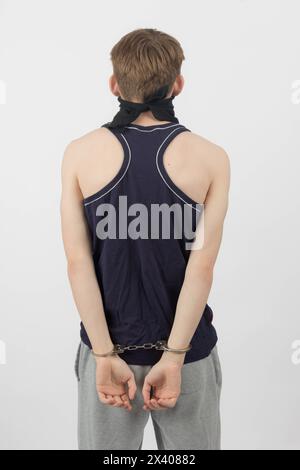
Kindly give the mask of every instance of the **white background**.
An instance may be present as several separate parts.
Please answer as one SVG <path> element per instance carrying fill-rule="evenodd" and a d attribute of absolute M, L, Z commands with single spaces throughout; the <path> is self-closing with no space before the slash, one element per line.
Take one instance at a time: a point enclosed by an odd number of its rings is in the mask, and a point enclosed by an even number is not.
<path fill-rule="evenodd" d="M 79 336 L 79 317 L 75 309 L 67 279 L 65 261 L 60 232 L 60 167 L 64 148 L 70 141 L 110 120 L 118 110 L 117 100 L 108 90 L 108 78 L 111 72 L 109 53 L 113 45 L 126 33 L 140 27 L 154 27 L 175 36 L 183 47 L 186 57 L 182 70 L 186 82 L 184 91 L 174 102 L 177 118 L 191 130 L 222 146 L 230 156 L 232 171 L 230 206 L 225 225 L 223 243 L 215 271 L 215 279 L 209 302 L 214 311 L 224 378 L 222 399 L 223 449 L 300 449 L 300 408 L 299 404 L 300 366 L 292 363 L 292 343 L 300 338 L 299 239 L 299 175 L 300 71 L 300 3 L 296 0 L 207 0 L 192 2 L 151 0 L 146 2 L 134 1 L 10 0 L 0 2 L 0 79 L 6 87 L 6 103 L 0 104 L 1 150 L 0 192 L 1 200 L 1 301 L 0 339 L 6 343 L 6 365 L 0 365 L 0 449 L 76 449 L 77 386 L 73 368 Z M 149 420 L 144 439 L 144 449 L 156 449 L 154 435 Z"/>

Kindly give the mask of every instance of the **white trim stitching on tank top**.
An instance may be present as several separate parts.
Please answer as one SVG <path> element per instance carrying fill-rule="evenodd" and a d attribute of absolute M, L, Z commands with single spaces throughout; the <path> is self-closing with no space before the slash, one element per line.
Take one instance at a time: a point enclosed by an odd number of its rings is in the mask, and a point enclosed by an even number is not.
<path fill-rule="evenodd" d="M 168 188 L 180 199 L 186 204 L 188 205 L 198 212 L 200 213 L 203 211 L 195 207 L 190 203 L 189 203 L 178 194 L 176 192 L 167 182 L 164 177 L 159 167 L 158 163 L 158 159 L 159 153 L 162 147 L 166 141 L 177 129 L 175 129 L 166 137 L 160 146 L 157 152 L 156 157 L 156 165 L 159 173 L 162 179 Z M 171 180 L 174 185 L 176 186 L 176 184 Z M 202 204 L 198 203 L 202 206 L 204 205 Z"/>
<path fill-rule="evenodd" d="M 119 179 L 113 186 L 113 187 L 109 189 L 103 194 L 97 197 L 91 201 L 84 203 L 84 206 L 86 206 L 98 200 L 106 195 L 116 187 L 124 177 L 127 172 L 128 169 L 131 161 L 131 150 L 129 145 L 126 139 L 122 133 L 120 134 L 125 141 L 127 145 L 129 152 L 129 158 L 127 166 L 123 174 Z"/>
<path fill-rule="evenodd" d="M 148 129 L 142 129 L 132 126 L 125 126 L 125 128 L 139 130 L 137 131 L 146 132 L 151 132 L 157 130 L 163 130 L 171 128 L 175 126 L 179 126 L 184 127 L 180 124 L 175 124 L 165 127 L 155 127 L 157 128 L 146 130 Z M 145 127 L 147 127 L 146 125 Z"/>

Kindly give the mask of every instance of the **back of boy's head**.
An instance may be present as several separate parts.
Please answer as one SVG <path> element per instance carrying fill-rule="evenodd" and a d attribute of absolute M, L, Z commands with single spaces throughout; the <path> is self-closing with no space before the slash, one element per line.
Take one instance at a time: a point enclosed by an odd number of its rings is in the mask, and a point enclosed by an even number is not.
<path fill-rule="evenodd" d="M 121 38 L 111 51 L 111 57 L 113 68 L 113 72 L 118 83 L 119 89 L 125 100 L 130 101 L 134 99 L 144 102 L 150 96 L 161 87 L 167 85 L 169 86 L 168 93 L 170 92 L 176 78 L 181 72 L 181 66 L 185 57 L 180 43 L 173 37 L 156 29 L 137 29 L 127 34 Z"/>

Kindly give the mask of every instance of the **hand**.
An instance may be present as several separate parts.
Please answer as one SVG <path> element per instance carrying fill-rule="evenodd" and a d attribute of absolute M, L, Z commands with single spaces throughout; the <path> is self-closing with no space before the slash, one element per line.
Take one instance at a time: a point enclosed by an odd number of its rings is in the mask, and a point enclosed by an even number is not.
<path fill-rule="evenodd" d="M 96 358 L 96 386 L 99 398 L 102 403 L 116 407 L 122 407 L 131 412 L 132 407 L 129 400 L 133 400 L 137 389 L 133 372 L 129 367 L 126 362 L 116 355 L 102 358 Z M 128 387 L 128 393 L 126 389 L 126 384 Z"/>
<path fill-rule="evenodd" d="M 181 386 L 181 370 L 184 359 L 184 355 L 179 355 L 183 357 L 175 357 L 173 352 L 173 354 L 169 352 L 163 354 L 161 358 L 151 369 L 145 378 L 142 392 L 144 400 L 143 410 L 161 410 L 174 407 L 180 394 Z M 153 389 L 153 394 L 150 399 L 151 386 Z"/>

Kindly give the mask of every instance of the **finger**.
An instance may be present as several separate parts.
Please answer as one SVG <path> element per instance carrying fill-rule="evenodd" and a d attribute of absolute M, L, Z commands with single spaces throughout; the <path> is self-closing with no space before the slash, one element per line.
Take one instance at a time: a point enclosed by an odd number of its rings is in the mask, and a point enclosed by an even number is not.
<path fill-rule="evenodd" d="M 111 398 L 105 394 L 101 392 L 98 392 L 98 395 L 101 402 L 105 404 L 111 404 L 112 402 Z"/>
<path fill-rule="evenodd" d="M 129 407 L 129 401 L 126 395 L 127 394 L 124 394 L 120 396 L 120 398 L 122 402 L 123 408 L 128 409 Z"/>
<path fill-rule="evenodd" d="M 115 402 L 116 404 L 115 397 L 111 395 L 107 395 L 107 396 L 110 401 L 110 405 L 114 406 Z"/>
<path fill-rule="evenodd" d="M 117 407 L 123 407 L 124 405 L 124 404 L 121 398 L 119 397 L 121 396 L 115 395 L 114 394 L 115 404 L 112 406 Z"/>
<path fill-rule="evenodd" d="M 166 408 L 165 407 L 158 403 L 157 399 L 153 398 L 150 400 L 152 405 L 153 405 L 154 409 L 158 410 L 162 409 Z"/>
<path fill-rule="evenodd" d="M 151 398 L 150 402 L 153 406 L 154 408 L 158 408 L 159 406 L 156 399 L 155 398 Z"/>
<path fill-rule="evenodd" d="M 145 405 L 147 406 L 149 410 L 151 410 L 155 411 L 157 409 L 155 405 L 153 403 L 151 399 L 150 399 L 148 403 Z"/>
<path fill-rule="evenodd" d="M 132 407 L 128 398 L 127 394 L 123 394 L 121 397 L 122 400 L 124 404 L 124 407 L 130 411 L 132 408 Z"/>
<path fill-rule="evenodd" d="M 133 409 L 132 408 L 132 405 L 127 394 L 124 395 L 125 399 L 125 402 L 129 410 Z"/>
<path fill-rule="evenodd" d="M 175 398 L 159 398 L 158 400 L 158 404 L 168 408 L 173 408 L 175 406 L 177 399 Z"/>
<path fill-rule="evenodd" d="M 147 377 L 145 377 L 144 383 L 142 391 L 143 399 L 144 399 L 144 403 L 149 406 L 150 400 L 151 385 L 148 381 Z"/>
<path fill-rule="evenodd" d="M 128 395 L 130 400 L 133 400 L 135 396 L 137 389 L 137 388 L 134 376 L 133 374 L 129 379 L 127 383 L 128 387 Z"/>

